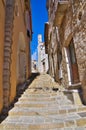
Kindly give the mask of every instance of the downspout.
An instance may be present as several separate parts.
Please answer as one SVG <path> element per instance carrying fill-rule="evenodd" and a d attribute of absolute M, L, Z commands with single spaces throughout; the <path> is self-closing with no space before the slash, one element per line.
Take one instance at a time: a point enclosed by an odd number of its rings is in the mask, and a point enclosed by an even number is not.
<path fill-rule="evenodd" d="M 14 4 L 15 0 L 6 0 L 5 16 L 5 31 L 4 35 L 5 33 L 4 40 L 4 54 L 3 69 L 3 108 L 6 109 L 4 108 L 8 109 L 9 108 L 9 104 L 10 90 L 11 85 L 10 83 L 11 67 L 11 59 L 12 47 L 12 43 L 13 27 L 14 11 Z"/>

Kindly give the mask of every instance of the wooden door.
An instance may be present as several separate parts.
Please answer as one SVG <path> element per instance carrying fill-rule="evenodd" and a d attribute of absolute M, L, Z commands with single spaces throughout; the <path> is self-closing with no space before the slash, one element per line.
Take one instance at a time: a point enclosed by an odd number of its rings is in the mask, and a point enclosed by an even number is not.
<path fill-rule="evenodd" d="M 71 78 L 72 84 L 78 83 L 79 81 L 79 77 L 78 68 L 76 56 L 75 51 L 73 40 L 74 39 L 72 39 L 68 47 L 69 57 L 70 68 L 71 70 L 70 69 L 71 73 Z"/>

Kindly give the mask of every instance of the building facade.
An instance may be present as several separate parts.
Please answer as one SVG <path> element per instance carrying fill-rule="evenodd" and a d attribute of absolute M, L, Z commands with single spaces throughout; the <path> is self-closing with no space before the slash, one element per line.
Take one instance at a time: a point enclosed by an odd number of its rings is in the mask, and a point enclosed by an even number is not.
<path fill-rule="evenodd" d="M 52 77 L 58 82 L 62 83 L 65 88 L 72 89 L 76 89 L 80 87 L 82 88 L 83 92 L 83 99 L 85 103 L 86 101 L 86 17 L 86 1 L 84 0 L 80 1 L 68 0 L 47 0 L 47 6 L 49 18 L 49 23 L 44 31 L 49 33 L 47 33 L 46 44 L 47 52 L 49 56 L 49 72 Z"/>
<path fill-rule="evenodd" d="M 6 109 L 10 106 L 9 105 L 14 99 L 16 95 L 16 93 L 17 85 L 23 83 L 31 74 L 30 50 L 30 42 L 32 33 L 31 18 L 31 14 L 30 1 L 28 0 L 1 0 L 0 3 L 0 43 L 0 113 L 5 107 Z"/>
<path fill-rule="evenodd" d="M 40 33 L 38 36 L 38 72 L 42 73 L 46 73 L 48 70 L 48 56 L 45 52 L 45 43 L 42 42 L 42 35 Z"/>

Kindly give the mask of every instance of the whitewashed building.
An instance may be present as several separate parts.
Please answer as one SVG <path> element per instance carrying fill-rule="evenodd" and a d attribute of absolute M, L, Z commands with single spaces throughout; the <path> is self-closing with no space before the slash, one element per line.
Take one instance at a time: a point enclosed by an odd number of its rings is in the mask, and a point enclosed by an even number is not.
<path fill-rule="evenodd" d="M 38 64 L 36 60 L 32 60 L 31 63 L 31 72 L 33 73 L 37 73 L 38 71 L 38 69 L 37 64 Z"/>
<path fill-rule="evenodd" d="M 49 55 L 45 54 L 45 45 L 42 41 L 42 35 L 40 33 L 38 36 L 38 71 L 41 73 L 47 73 L 48 69 L 48 56 Z"/>

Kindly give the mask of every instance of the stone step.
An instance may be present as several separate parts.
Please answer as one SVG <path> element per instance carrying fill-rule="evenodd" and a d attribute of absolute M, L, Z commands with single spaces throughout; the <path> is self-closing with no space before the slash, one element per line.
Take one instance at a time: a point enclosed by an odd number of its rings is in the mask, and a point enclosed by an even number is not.
<path fill-rule="evenodd" d="M 50 96 L 60 96 L 60 94 L 55 92 L 49 91 L 45 92 L 47 91 L 41 90 L 40 92 L 40 90 L 36 92 L 33 91 L 33 92 L 29 90 L 27 90 L 23 93 L 26 94 L 33 96 L 34 95 L 45 96 L 49 95 Z M 65 96 L 65 95 L 64 94 L 64 96 Z"/>
<path fill-rule="evenodd" d="M 46 104 L 41 104 L 43 103 L 35 104 L 31 104 L 28 102 L 20 102 L 20 101 L 14 104 L 16 105 L 13 105 L 19 107 L 23 107 L 36 108 L 43 108 L 49 106 Z"/>
<path fill-rule="evenodd" d="M 21 101 L 18 101 L 17 104 L 16 102 L 14 106 L 23 107 L 32 107 L 33 109 L 33 107 L 37 108 L 40 107 L 38 108 L 43 107 L 43 108 L 46 107 L 44 108 L 54 107 L 59 108 L 60 107 L 65 108 L 66 107 L 73 108 L 75 106 L 71 104 L 68 103 L 70 102 L 63 102 L 63 104 L 60 103 L 62 102 L 57 102 L 50 104 L 52 103 L 48 103 L 44 102 L 46 103 L 42 102 L 35 102 L 23 101 L 25 102 Z"/>
<path fill-rule="evenodd" d="M 38 101 L 34 101 L 36 100 L 31 101 L 26 99 L 27 100 L 19 100 L 19 102 L 17 103 L 21 104 L 19 103 L 24 104 L 22 103 L 27 104 L 45 104 L 47 106 L 56 105 L 60 105 L 64 106 L 67 105 L 71 105 L 72 106 L 73 105 L 70 101 L 66 100 L 62 101 L 64 100 L 60 101 L 62 100 L 58 101 L 60 100 L 55 100 L 51 101 L 53 100 L 49 101 L 42 101 L 44 100 Z"/>
<path fill-rule="evenodd" d="M 57 101 L 53 100 L 47 101 L 48 100 L 43 101 L 41 100 L 39 101 L 35 100 L 31 100 L 26 99 L 22 100 L 19 100 L 19 102 L 23 103 L 23 102 L 31 104 L 55 104 L 56 103 L 57 105 Z"/>
<path fill-rule="evenodd" d="M 21 96 L 19 99 L 19 101 L 40 101 L 38 102 L 43 101 L 47 101 L 45 102 L 51 101 L 55 101 L 55 97 L 45 98 L 47 97 L 42 98 L 38 98 L 30 97 L 25 97 Z"/>
<path fill-rule="evenodd" d="M 19 102 L 23 102 L 36 103 L 46 103 L 44 104 L 48 103 L 53 104 L 54 103 L 59 104 L 63 103 L 64 104 L 74 104 L 69 100 L 66 99 L 62 100 L 64 99 L 59 99 L 59 100 L 56 98 L 57 99 L 53 98 L 47 98 L 49 99 L 45 98 L 41 99 L 42 98 L 33 98 L 21 97 L 19 100 Z"/>
<path fill-rule="evenodd" d="M 86 127 L 85 126 L 81 126 L 79 127 L 78 126 L 76 127 L 75 125 L 74 127 L 64 127 L 64 128 L 61 127 L 60 129 L 60 126 L 58 125 L 59 128 L 58 129 L 56 123 L 54 123 L 52 124 L 52 127 L 50 126 L 50 124 L 45 124 L 45 125 L 43 125 L 44 126 L 44 128 L 43 127 L 41 127 L 41 125 L 38 126 L 37 125 L 34 125 L 34 126 L 30 125 L 29 126 L 27 124 L 18 124 L 18 123 L 16 125 L 11 123 L 9 125 L 6 126 L 3 126 L 3 125 L 0 126 L 0 130 L 86 130 Z M 51 128 L 48 127 L 47 125 L 49 125 Z M 36 126 L 36 127 L 35 126 Z M 35 128 L 34 127 L 35 127 Z"/>
<path fill-rule="evenodd" d="M 50 98 L 55 98 L 59 100 L 61 99 L 64 100 L 64 99 L 68 100 L 66 96 L 59 95 L 61 96 L 57 95 L 58 96 L 48 95 L 48 93 L 45 97 L 45 95 L 37 94 L 23 94 L 21 97 L 31 98 L 40 99 L 38 100 L 43 99 L 47 99 L 45 98 L 50 99 L 48 98 L 52 99 Z"/>
<path fill-rule="evenodd" d="M 52 110 L 50 111 L 59 110 L 67 110 L 69 112 L 70 111 L 71 112 L 75 110 L 76 109 L 78 111 L 86 111 L 86 107 L 80 106 L 78 106 L 74 105 L 76 106 L 72 105 L 67 105 L 69 106 L 65 105 L 65 106 L 58 105 L 57 107 L 53 106 L 49 107 L 43 107 L 45 108 L 39 107 L 40 108 L 36 107 L 31 107 L 33 108 L 29 107 L 31 108 L 27 107 L 23 106 L 23 107 L 16 106 L 13 108 L 19 109 L 23 108 L 25 110 L 29 110 L 27 109 L 32 110 L 41 111 L 45 111 Z"/>
<path fill-rule="evenodd" d="M 28 94 L 26 93 L 22 95 L 21 98 L 23 101 L 23 98 L 27 98 L 29 100 L 35 100 L 33 99 L 38 100 L 43 100 L 41 101 L 46 100 L 51 100 L 52 98 L 60 101 L 60 100 L 64 101 L 65 100 L 72 103 L 71 100 L 67 99 L 67 97 L 63 95 L 59 95 L 55 94 L 57 95 L 53 94 Z"/>
<path fill-rule="evenodd" d="M 49 97 L 48 98 L 51 96 L 47 94 L 47 95 L 35 94 L 28 94 L 24 93 L 23 96 L 25 97 L 29 97 L 40 98 L 47 97 L 45 98 Z"/>
<path fill-rule="evenodd" d="M 70 114 L 65 116 L 63 115 L 58 115 L 60 114 L 56 115 L 39 115 L 33 116 L 35 115 L 31 116 L 20 116 L 22 115 L 18 116 L 18 115 L 10 117 L 10 116 L 6 118 L 4 122 L 3 121 L 4 125 L 6 123 L 11 123 L 9 122 L 15 123 L 13 122 L 18 123 L 22 123 L 23 121 L 23 123 L 27 122 L 29 124 L 39 124 L 44 123 L 42 124 L 47 123 L 54 123 L 52 122 L 56 123 L 61 122 L 67 121 L 65 122 L 74 120 L 83 119 L 81 118 L 80 117 L 78 114 L 74 113 L 75 114 Z"/>
<path fill-rule="evenodd" d="M 17 103 L 15 103 L 14 108 L 10 110 L 8 116 L 0 125 L 0 130 L 86 130 L 85 125 L 86 127 L 86 107 L 82 105 L 76 105 L 71 102 L 63 92 L 57 91 L 58 92 L 51 91 L 55 84 L 56 85 L 48 75 L 43 75 L 37 77 L 22 95 L 19 99 Z M 47 82 L 45 84 L 45 82 L 47 78 Z M 50 87 L 52 88 L 49 88 Z"/>
<path fill-rule="evenodd" d="M 30 123 L 29 128 L 29 130 L 86 130 L 86 124 L 85 126 L 86 120 L 85 118 L 85 120 L 81 119 L 79 119 L 75 121 L 74 120 L 62 122 L 57 123 L 59 122 L 55 123 L 51 123 L 39 124 L 35 124 L 31 125 Z"/>
<path fill-rule="evenodd" d="M 65 97 L 63 98 L 68 97 L 63 94 L 52 94 L 54 93 L 41 94 L 41 91 L 40 94 L 36 93 L 25 93 L 25 91 L 23 95 L 27 95 L 33 97 L 33 96 L 38 97 L 63 97 L 61 98 Z"/>
<path fill-rule="evenodd" d="M 5 124 L 7 123 L 3 124 L 0 125 L 0 130 L 29 130 L 28 126 L 29 128 L 29 125 L 28 124 L 24 124 L 20 123 L 22 124 L 18 123 L 11 123 L 13 122 L 9 123 Z"/>
<path fill-rule="evenodd" d="M 20 107 L 15 107 L 11 110 L 9 111 L 9 115 L 13 116 L 18 115 L 26 115 L 24 116 L 29 115 L 27 116 L 32 115 L 37 115 L 35 114 L 39 115 L 42 114 L 42 116 L 45 112 L 45 115 L 59 114 L 63 114 L 76 113 L 74 112 L 78 113 L 82 112 L 86 112 L 86 107 L 84 107 L 80 106 L 82 107 L 74 106 L 71 108 L 66 106 L 65 108 L 59 107 L 59 109 L 55 108 L 57 107 L 53 107 L 46 109 L 48 108 L 36 108 L 38 107 L 34 108 L 35 107 L 31 108 L 26 107 L 18 108 Z"/>
<path fill-rule="evenodd" d="M 25 125 L 25 129 L 38 130 L 44 129 L 43 130 L 47 129 L 51 130 L 50 129 L 54 130 L 52 129 L 63 128 L 69 128 L 74 127 L 74 128 L 78 127 L 82 127 L 85 128 L 86 126 L 86 118 L 80 118 L 75 116 L 74 118 L 72 115 L 71 119 L 69 116 L 66 120 L 63 116 L 63 119 L 61 116 L 61 119 L 59 118 L 60 119 L 56 118 L 58 119 L 53 119 L 42 117 L 41 118 L 37 116 L 35 119 L 35 117 L 31 118 L 33 117 L 29 118 L 25 116 L 26 117 L 22 117 L 24 118 L 18 116 L 18 117 L 13 118 L 11 117 L 10 119 L 10 117 L 5 120 L 0 126 L 0 128 L 2 128 L 2 130 L 3 130 L 3 128 L 8 128 L 5 130 L 10 129 L 14 130 L 12 129 L 16 128 L 17 130 L 22 128 L 22 130 L 23 130 L 23 129 Z M 24 125 L 23 126 L 23 127 L 20 126 Z"/>

